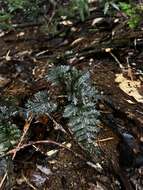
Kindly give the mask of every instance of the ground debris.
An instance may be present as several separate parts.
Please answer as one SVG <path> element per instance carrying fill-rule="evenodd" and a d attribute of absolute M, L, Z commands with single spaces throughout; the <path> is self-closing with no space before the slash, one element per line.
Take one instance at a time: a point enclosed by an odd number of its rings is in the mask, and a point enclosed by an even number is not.
<path fill-rule="evenodd" d="M 18 96 L 20 106 L 25 109 L 25 102 L 36 93 L 41 91 L 50 89 L 54 99 L 54 94 L 59 93 L 44 78 L 50 68 L 54 65 L 70 65 L 82 70 L 87 70 L 91 73 L 93 85 L 97 88 L 103 98 L 99 100 L 98 106 L 102 114 L 102 131 L 97 137 L 96 143 L 102 151 L 101 160 L 92 159 L 75 143 L 66 127 L 65 122 L 61 116 L 62 110 L 52 115 L 46 115 L 32 118 L 23 142 L 16 148 L 12 150 L 9 154 L 16 152 L 12 170 L 14 190 L 30 189 L 65 190 L 117 190 L 124 189 L 129 190 L 130 186 L 134 189 L 139 190 L 143 189 L 142 174 L 143 156 L 142 152 L 143 132 L 142 128 L 143 122 L 143 110 L 142 105 L 143 101 L 142 66 L 142 49 L 143 45 L 142 41 L 143 35 L 143 31 L 132 30 L 126 30 L 126 26 L 121 24 L 119 29 L 113 26 L 119 25 L 120 17 L 117 24 L 110 18 L 105 19 L 103 14 L 96 16 L 92 15 L 84 22 L 76 22 L 66 19 L 59 23 L 62 28 L 59 32 L 51 36 L 41 31 L 41 23 L 37 24 L 22 24 L 15 25 L 14 29 L 8 32 L 0 32 L 0 92 L 2 96 Z M 0 162 L 1 182 L 5 176 L 10 176 L 5 165 L 5 160 L 1 159 Z M 25 118 L 20 116 L 15 116 L 12 119 L 22 131 L 25 122 Z M 127 66 L 127 57 L 133 71 L 131 72 L 126 71 L 119 67 L 119 62 L 125 69 Z M 65 97 L 59 96 L 59 104 L 64 105 Z M 93 155 L 94 159 L 97 156 Z M 129 57 L 130 51 L 132 53 Z"/>

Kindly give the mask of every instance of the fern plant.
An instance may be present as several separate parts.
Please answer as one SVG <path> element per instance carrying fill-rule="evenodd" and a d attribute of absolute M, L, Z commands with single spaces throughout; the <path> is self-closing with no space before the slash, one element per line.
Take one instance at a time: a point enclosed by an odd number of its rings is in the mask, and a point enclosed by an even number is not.
<path fill-rule="evenodd" d="M 21 132 L 16 125 L 11 122 L 11 117 L 15 115 L 17 113 L 17 109 L 16 105 L 12 105 L 11 103 L 12 103 L 10 99 L 6 99 L 8 100 L 2 102 L 0 108 L 0 155 L 2 155 L 8 150 L 14 146 L 18 141 L 21 135 Z"/>
<path fill-rule="evenodd" d="M 67 95 L 67 98 L 68 102 L 64 109 L 63 116 L 63 117 L 68 119 L 69 121 L 68 125 L 75 138 L 81 147 L 92 154 L 96 152 L 96 155 L 99 151 L 95 143 L 96 141 L 96 135 L 98 134 L 100 127 L 99 128 L 100 122 L 99 118 L 100 114 L 96 107 L 96 104 L 99 97 L 98 93 L 92 85 L 91 86 L 90 73 L 88 72 L 84 72 L 76 69 L 76 68 L 68 66 L 59 66 L 55 68 L 51 69 L 46 77 L 46 78 L 49 82 L 50 80 L 53 85 L 62 85 L 63 87 L 62 92 L 64 92 L 65 93 L 61 95 Z"/>
<path fill-rule="evenodd" d="M 100 113 L 97 109 L 96 105 L 99 98 L 99 94 L 96 89 L 92 86 L 90 78 L 90 73 L 79 70 L 74 67 L 62 65 L 50 69 L 48 73 L 45 78 L 51 83 L 51 87 L 53 87 L 58 90 L 60 89 L 60 95 L 66 97 L 67 101 L 65 101 L 64 106 L 62 103 L 63 117 L 68 120 L 68 126 L 75 139 L 82 148 L 88 152 L 92 154 L 96 153 L 97 156 L 99 152 L 98 146 L 97 148 L 96 143 L 96 137 L 99 131 L 100 127 L 100 123 L 99 116 L 100 118 Z M 33 99 L 28 101 L 26 105 L 27 111 L 33 113 L 37 115 L 49 113 L 56 111 L 58 107 L 58 102 L 53 102 L 50 97 L 48 92 L 42 91 L 35 94 Z M 58 101 L 58 96 L 57 99 Z"/>

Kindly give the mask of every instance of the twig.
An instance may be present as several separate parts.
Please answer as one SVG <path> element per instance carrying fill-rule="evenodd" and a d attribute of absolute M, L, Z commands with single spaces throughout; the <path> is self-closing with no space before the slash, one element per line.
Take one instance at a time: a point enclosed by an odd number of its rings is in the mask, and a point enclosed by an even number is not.
<path fill-rule="evenodd" d="M 75 154 L 73 155 L 75 155 L 83 159 L 85 159 L 79 154 L 74 152 L 74 151 L 62 144 L 54 141 L 52 140 L 40 140 L 42 141 L 29 142 L 31 143 L 20 145 L 22 146 L 16 147 L 16 148 L 9 151 L 8 151 L 6 155 L 13 154 L 15 153 L 15 150 L 17 152 L 22 149 L 26 148 L 26 147 L 38 144 L 53 144 L 65 149 L 66 149 L 71 152 Z"/>
<path fill-rule="evenodd" d="M 57 129 L 59 129 L 66 134 L 67 134 L 67 133 L 62 126 L 62 124 L 61 126 L 58 122 L 57 124 L 57 121 L 48 113 L 45 114 L 52 120 L 55 125 Z"/>
<path fill-rule="evenodd" d="M 42 141 L 38 141 L 27 143 L 29 144 L 24 144 L 21 146 L 16 149 L 18 150 L 13 149 L 9 151 L 8 151 L 6 155 L 14 154 L 15 152 L 16 150 L 16 152 L 20 151 L 20 150 L 25 148 L 29 146 L 32 146 L 38 144 L 53 144 L 59 146 L 61 148 L 63 148 L 69 151 L 75 155 L 77 157 L 81 159 L 87 163 L 87 161 L 82 155 L 75 152 L 66 146 L 60 143 L 56 142 L 52 140 L 40 140 Z"/>
<path fill-rule="evenodd" d="M 4 182 L 6 179 L 8 172 L 7 174 L 7 170 L 3 177 L 0 183 L 0 189 L 2 189 L 2 187 L 4 183 Z"/>
<path fill-rule="evenodd" d="M 24 28 L 31 27 L 40 26 L 44 24 L 46 22 L 40 22 L 42 21 L 39 22 L 35 23 L 37 22 L 32 22 L 19 24 L 13 24 L 12 26 L 14 29 L 19 28 Z"/>
<path fill-rule="evenodd" d="M 32 146 L 38 144 L 53 144 L 59 146 L 61 148 L 63 148 L 69 151 L 74 154 L 74 156 L 78 157 L 79 158 L 84 161 L 87 165 L 93 168 L 99 173 L 99 170 L 95 169 L 97 168 L 92 166 L 96 165 L 92 162 L 90 161 L 86 161 L 88 160 L 84 158 L 81 154 L 77 153 L 66 146 L 60 143 L 56 142 L 52 140 L 43 140 L 39 141 L 31 142 L 27 144 L 23 144 L 22 146 L 18 147 L 18 149 L 16 151 L 17 152 L 24 148 L 29 147 L 27 146 Z M 11 149 L 13 150 L 8 151 L 6 155 L 14 154 L 15 152 L 15 149 Z"/>
<path fill-rule="evenodd" d="M 52 13 L 52 14 L 47 24 L 47 27 L 49 27 L 50 23 L 51 23 L 53 18 L 55 15 L 55 9 Z M 44 17 L 47 21 L 47 17 L 45 16 Z"/>
<path fill-rule="evenodd" d="M 33 117 L 32 113 L 26 121 L 24 126 L 23 133 L 21 137 L 20 141 L 15 149 L 15 151 L 13 155 L 12 160 L 15 158 L 17 151 L 21 145 L 25 137 L 25 135 L 26 135 L 32 121 Z"/>
<path fill-rule="evenodd" d="M 127 62 L 127 68 L 128 78 L 129 76 L 132 82 L 134 81 L 133 72 L 129 62 L 129 57 L 126 58 Z M 133 83 L 135 84 L 135 82 Z M 135 85 L 135 86 L 136 86 L 137 85 Z"/>
<path fill-rule="evenodd" d="M 33 186 L 25 176 L 22 171 L 22 176 L 24 180 L 32 189 L 37 190 L 37 188 Z"/>
<path fill-rule="evenodd" d="M 124 69 L 123 65 L 121 63 L 115 55 L 110 51 L 109 54 L 110 52 L 110 54 L 115 60 L 118 64 L 122 71 Z"/>
<path fill-rule="evenodd" d="M 114 137 L 108 137 L 108 138 L 97 140 L 96 143 L 109 141 L 114 139 Z"/>

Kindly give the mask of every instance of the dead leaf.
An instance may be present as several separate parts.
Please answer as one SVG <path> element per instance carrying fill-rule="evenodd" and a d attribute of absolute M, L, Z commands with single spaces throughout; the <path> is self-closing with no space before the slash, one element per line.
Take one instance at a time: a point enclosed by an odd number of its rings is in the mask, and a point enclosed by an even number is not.
<path fill-rule="evenodd" d="M 52 174 L 52 173 L 51 169 L 48 168 L 41 165 L 37 165 L 39 164 L 36 165 L 39 170 L 44 174 L 47 175 L 47 176 Z"/>
<path fill-rule="evenodd" d="M 78 38 L 71 43 L 71 46 L 77 45 L 78 44 L 82 41 L 86 39 L 83 37 L 79 37 L 81 38 Z"/>
<path fill-rule="evenodd" d="M 0 77 L 0 88 L 4 87 L 6 85 L 10 82 L 10 79 L 5 78 L 1 76 Z"/>
<path fill-rule="evenodd" d="M 135 81 L 135 80 L 133 81 L 128 79 L 124 77 L 122 73 L 120 74 L 116 74 L 116 77 L 115 82 L 119 83 L 119 85 L 120 89 L 130 96 L 134 97 L 137 102 L 139 102 L 143 103 L 143 96 L 139 93 L 138 89 L 142 88 L 141 87 L 141 82 L 139 80 Z"/>

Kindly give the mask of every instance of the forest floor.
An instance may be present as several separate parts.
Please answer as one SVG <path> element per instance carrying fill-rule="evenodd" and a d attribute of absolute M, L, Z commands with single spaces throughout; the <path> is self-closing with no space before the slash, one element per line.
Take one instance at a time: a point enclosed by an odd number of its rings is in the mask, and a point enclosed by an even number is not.
<path fill-rule="evenodd" d="M 27 99 L 40 90 L 47 89 L 48 85 L 44 78 L 49 68 L 54 64 L 69 64 L 81 69 L 91 71 L 93 83 L 104 98 L 99 104 L 99 108 L 105 117 L 103 119 L 110 131 L 108 136 L 102 139 L 113 137 L 109 142 L 105 142 L 101 144 L 101 149 L 105 150 L 105 161 L 110 158 L 112 162 L 108 162 L 104 168 L 98 163 L 92 163 L 86 156 L 86 155 L 67 134 L 54 126 L 50 128 L 50 123 L 46 119 L 42 118 L 42 124 L 32 122 L 29 131 L 24 140 L 24 144 L 31 142 L 41 141 L 41 143 L 30 145 L 25 148 L 21 148 L 17 153 L 13 161 L 13 169 L 10 177 L 13 185 L 10 189 L 19 190 L 41 189 L 58 190 L 94 190 L 127 189 L 134 189 L 139 190 L 143 189 L 143 90 L 143 67 L 142 63 L 143 57 L 143 31 L 141 27 L 135 30 L 129 29 L 126 25 L 121 22 L 115 22 L 114 18 L 106 18 L 96 12 L 96 14 L 92 14 L 85 22 L 70 22 L 66 20 L 61 23 L 61 27 L 58 33 L 54 36 L 50 36 L 42 31 L 41 26 L 33 25 L 19 25 L 15 28 L 7 32 L 0 31 L 0 90 L 1 96 L 14 96 L 19 97 L 18 105 L 22 105 Z M 43 141 L 50 140 L 60 143 L 56 146 L 53 142 L 52 146 Z M 22 121 L 16 121 L 19 126 L 25 125 Z M 118 137 L 118 131 L 123 135 L 124 139 Z M 58 122 L 58 115 L 53 118 Z"/>

